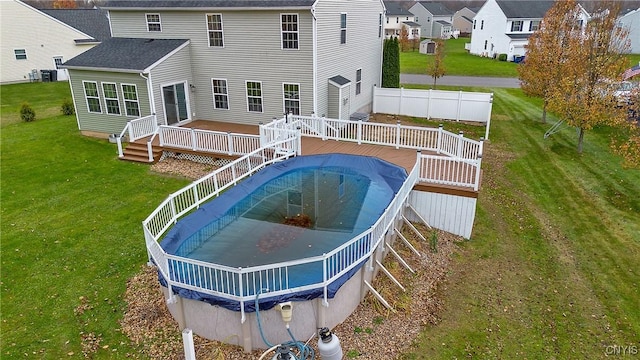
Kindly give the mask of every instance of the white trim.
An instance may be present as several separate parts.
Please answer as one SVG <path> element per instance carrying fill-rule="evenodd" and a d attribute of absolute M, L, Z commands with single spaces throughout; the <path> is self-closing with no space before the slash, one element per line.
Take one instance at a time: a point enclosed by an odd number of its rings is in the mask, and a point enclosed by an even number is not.
<path fill-rule="evenodd" d="M 225 78 L 211 78 L 212 96 L 213 103 L 213 107 L 216 111 L 217 110 L 229 111 L 231 106 L 230 105 L 228 80 Z M 225 87 L 226 91 L 225 95 L 227 100 L 227 108 L 220 108 L 216 107 L 216 103 L 215 98 L 216 94 L 213 83 L 214 80 L 219 81 L 224 81 L 225 83 Z M 222 95 L 222 92 L 218 94 Z"/>
<path fill-rule="evenodd" d="M 312 53 L 313 51 L 312 60 L 312 68 L 313 78 L 312 82 L 313 86 L 312 90 L 313 94 L 313 114 L 317 115 L 318 111 L 318 63 L 317 59 L 318 55 L 318 42 L 317 19 L 315 15 L 315 6 L 318 0 L 316 0 L 313 5 L 311 10 L 312 20 Z"/>
<path fill-rule="evenodd" d="M 104 112 L 108 115 L 121 116 L 122 114 L 122 109 L 120 105 L 120 101 L 117 83 L 115 82 L 101 82 L 101 86 L 102 94 L 104 102 L 105 110 Z M 108 100 L 114 100 L 114 98 L 107 98 L 104 89 L 104 84 L 109 85 L 114 85 L 116 94 L 115 100 L 119 101 L 118 102 L 118 109 L 119 113 L 118 114 L 110 113 L 108 109 L 107 99 Z"/>
<path fill-rule="evenodd" d="M 89 113 L 98 114 L 103 114 L 102 107 L 102 103 L 100 99 L 100 91 L 98 87 L 98 82 L 96 81 L 82 80 L 83 88 L 83 94 L 87 108 L 87 112 Z M 89 104 L 85 84 L 87 83 L 91 83 L 95 84 L 97 96 L 91 96 L 91 98 L 96 98 L 98 99 L 98 103 L 100 107 L 100 112 L 91 111 Z"/>
<path fill-rule="evenodd" d="M 300 35 L 299 31 L 300 27 L 300 17 L 298 13 L 280 13 L 279 18 L 280 16 L 280 26 L 281 50 L 300 50 Z M 288 15 L 294 15 L 296 18 L 295 25 L 296 23 L 296 31 L 283 31 L 283 17 Z M 296 48 L 284 48 L 284 41 L 283 37 L 285 33 L 289 34 L 290 33 L 296 33 Z"/>
<path fill-rule="evenodd" d="M 182 44 L 157 61 L 146 68 L 141 72 L 143 73 L 150 73 L 151 70 L 172 56 L 190 44 L 190 40 L 187 40 Z M 132 72 L 140 72 L 135 70 Z"/>
<path fill-rule="evenodd" d="M 158 32 L 162 32 L 162 27 L 161 14 L 159 13 L 145 13 L 145 18 L 147 30 L 147 32 L 154 32 L 152 33 Z M 153 24 L 154 25 L 156 24 L 160 26 L 160 30 L 156 31 L 156 30 L 151 31 L 148 26 Z M 149 22 L 149 16 L 156 16 L 158 17 L 158 21 L 156 22 Z"/>
<path fill-rule="evenodd" d="M 283 111 L 286 116 L 287 112 L 286 106 L 285 89 L 285 85 L 294 85 L 298 87 L 298 99 L 293 99 L 294 100 L 298 102 L 298 114 L 295 115 L 301 115 L 301 87 L 300 83 L 296 83 L 284 82 L 282 84 L 282 99 Z"/>
<path fill-rule="evenodd" d="M 223 14 L 218 12 L 219 13 L 206 13 L 205 16 L 205 24 L 206 28 L 207 42 L 208 48 L 225 48 L 224 26 Z M 220 32 L 221 32 L 222 36 L 222 46 L 214 46 L 210 44 L 210 38 L 209 34 L 211 31 Z M 209 20 L 208 18 L 212 15 L 219 15 L 220 17 L 220 25 L 221 29 L 219 30 L 210 30 L 208 24 L 209 24 Z"/>
<path fill-rule="evenodd" d="M 122 91 L 122 95 L 124 108 L 124 115 L 130 117 L 142 117 L 141 112 L 139 94 L 137 90 L 137 86 L 136 84 L 126 83 L 121 83 L 120 86 Z M 135 90 L 136 100 L 130 100 L 126 99 L 125 94 L 124 86 L 133 86 Z M 131 102 L 135 102 L 137 105 L 138 110 L 138 114 L 136 115 L 129 115 L 128 112 L 127 105 L 127 101 Z"/>
<path fill-rule="evenodd" d="M 245 80 L 245 96 L 247 107 L 246 106 L 247 112 L 254 113 L 264 113 L 264 96 L 263 92 L 264 92 L 262 84 L 262 81 L 249 80 Z M 260 84 L 260 103 L 261 111 L 251 111 L 249 108 L 248 82 L 254 83 L 256 83 Z M 252 96 L 252 98 L 256 98 L 258 97 Z"/>

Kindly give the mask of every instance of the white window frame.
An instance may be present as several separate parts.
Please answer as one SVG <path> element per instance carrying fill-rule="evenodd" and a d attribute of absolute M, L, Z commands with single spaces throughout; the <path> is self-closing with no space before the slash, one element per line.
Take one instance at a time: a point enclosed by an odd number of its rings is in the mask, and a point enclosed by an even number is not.
<path fill-rule="evenodd" d="M 346 44 L 347 42 L 347 13 L 341 13 L 340 16 L 340 44 Z M 344 19 L 344 26 L 343 23 L 343 17 Z"/>
<path fill-rule="evenodd" d="M 540 27 L 541 20 L 531 20 L 529 24 L 529 31 L 532 32 L 537 31 Z M 535 27 L 534 29 L 534 25 L 535 23 Z"/>
<path fill-rule="evenodd" d="M 145 13 L 145 17 L 147 26 L 147 32 L 162 32 L 161 15 L 158 13 Z M 157 21 L 150 21 L 149 16 L 157 16 Z M 158 26 L 158 30 L 151 30 L 151 25 L 156 25 Z"/>
<path fill-rule="evenodd" d="M 62 66 L 63 61 L 63 57 L 61 56 L 54 56 L 53 58 L 54 62 L 54 66 L 56 69 L 60 69 L 61 64 Z M 60 64 L 57 63 L 58 59 L 60 63 Z"/>
<path fill-rule="evenodd" d="M 27 54 L 26 49 L 22 48 L 18 49 L 14 49 L 14 56 L 16 60 L 27 60 Z M 20 54 L 18 53 L 21 52 Z"/>
<path fill-rule="evenodd" d="M 362 68 L 358 68 L 356 71 L 355 94 L 357 95 L 361 94 L 362 80 Z"/>
<path fill-rule="evenodd" d="M 249 80 L 245 80 L 245 93 L 247 104 L 247 112 L 258 113 L 263 113 L 264 111 L 264 105 L 263 92 L 262 81 Z M 259 84 L 260 96 L 249 95 L 249 86 L 248 88 L 249 83 L 255 83 Z M 260 111 L 252 110 L 250 108 L 250 102 L 249 100 L 254 98 L 259 99 L 260 101 Z"/>
<path fill-rule="evenodd" d="M 283 103 L 283 113 L 288 114 L 286 103 L 288 101 L 292 103 L 297 103 L 297 107 L 298 113 L 292 112 L 295 115 L 300 115 L 301 113 L 300 87 L 300 83 L 282 83 Z M 297 86 L 297 95 L 298 95 L 297 99 L 293 98 L 287 98 L 285 88 L 287 85 L 292 86 Z"/>
<path fill-rule="evenodd" d="M 83 91 L 87 108 L 87 112 L 92 113 L 102 114 L 102 105 L 100 99 L 100 93 L 98 85 L 99 84 L 95 81 L 90 81 L 84 80 L 82 81 L 83 87 Z M 100 111 L 92 111 L 89 103 L 89 99 L 97 99 L 97 102 L 100 109 Z M 96 95 L 95 96 L 91 95 L 88 95 L 87 92 L 86 84 L 94 84 L 95 86 Z"/>
<path fill-rule="evenodd" d="M 511 23 L 511 32 L 522 32 L 524 23 L 524 21 L 520 20 L 513 20 Z M 520 25 L 518 26 L 515 25 Z"/>
<path fill-rule="evenodd" d="M 125 111 L 125 115 L 131 117 L 140 117 L 141 115 L 140 105 L 139 100 L 139 95 L 137 89 L 137 84 L 123 83 L 122 82 L 121 87 L 123 99 L 123 103 Z M 133 86 L 133 87 L 135 91 L 136 99 L 134 100 L 125 98 L 127 93 L 125 90 L 125 86 Z M 136 105 L 138 114 L 132 114 L 134 115 L 129 114 L 129 108 L 126 103 L 135 103 Z"/>
<path fill-rule="evenodd" d="M 281 41 L 281 50 L 298 50 L 300 45 L 299 42 L 300 42 L 299 29 L 300 28 L 299 21 L 300 18 L 298 13 L 281 13 L 280 16 Z M 295 21 L 290 24 L 295 24 L 295 31 L 286 29 L 285 31 L 283 17 L 288 17 L 290 16 L 295 17 Z M 295 40 L 285 39 L 285 34 L 295 34 Z M 295 41 L 295 47 L 284 47 L 285 43 L 290 43 Z"/>
<path fill-rule="evenodd" d="M 205 14 L 205 18 L 207 31 L 207 37 L 208 45 L 209 47 L 224 48 L 225 44 L 224 37 L 224 31 L 223 18 L 221 13 L 207 13 L 209 14 Z M 213 30 L 209 28 L 209 17 L 211 16 L 219 16 L 220 24 L 220 29 L 213 29 Z M 213 32 L 222 34 L 220 39 L 222 43 L 222 45 L 212 45 L 211 42 L 211 33 L 215 33 Z"/>
<path fill-rule="evenodd" d="M 227 79 L 221 78 L 212 78 L 211 81 L 212 90 L 213 98 L 213 105 L 214 109 L 221 110 L 229 110 L 230 108 L 229 97 L 229 92 L 228 83 Z M 217 88 L 214 85 L 214 81 L 224 81 L 225 93 L 217 93 L 215 89 Z M 216 102 L 216 96 L 224 96 L 226 99 L 226 103 L 227 107 L 225 108 L 221 107 L 217 107 Z"/>
<path fill-rule="evenodd" d="M 101 84 L 102 94 L 104 101 L 105 110 L 106 114 L 111 115 L 121 116 L 122 114 L 122 110 L 120 106 L 117 83 L 113 82 L 102 82 Z M 115 98 L 109 97 L 107 97 L 107 95 L 105 91 L 105 85 L 113 85 L 115 92 Z M 113 113 L 109 111 L 109 101 L 116 101 L 118 110 L 118 113 Z"/>

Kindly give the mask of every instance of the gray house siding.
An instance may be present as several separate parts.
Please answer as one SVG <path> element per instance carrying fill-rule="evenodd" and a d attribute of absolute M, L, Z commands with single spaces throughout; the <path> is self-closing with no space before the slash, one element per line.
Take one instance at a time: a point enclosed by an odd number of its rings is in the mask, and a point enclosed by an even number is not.
<path fill-rule="evenodd" d="M 162 90 L 162 86 L 181 82 L 186 82 L 186 94 L 189 105 L 189 115 L 192 120 L 193 109 L 195 109 L 195 91 L 191 92 L 189 85 L 193 83 L 192 69 L 191 65 L 190 46 L 186 46 L 151 70 L 150 75 L 150 80 L 152 85 L 153 97 L 155 109 L 154 110 L 157 116 L 157 122 L 160 124 L 167 124 L 166 120 Z"/>
<path fill-rule="evenodd" d="M 432 37 L 432 29 L 433 15 L 421 5 L 417 3 L 410 8 L 410 12 L 419 20 L 415 21 L 420 24 L 421 32 L 421 37 L 425 37 L 430 38 Z"/>
<path fill-rule="evenodd" d="M 191 110 L 193 118 L 251 124 L 270 121 L 274 117 L 280 117 L 284 112 L 282 83 L 294 83 L 300 85 L 300 100 L 301 114 L 310 114 L 313 110 L 313 64 L 312 19 L 309 10 L 291 11 L 252 10 L 254 11 L 153 11 L 161 16 L 162 32 L 147 32 L 146 28 L 145 11 L 110 11 L 114 37 L 190 38 L 191 68 L 195 90 L 191 93 L 194 106 Z M 297 50 L 282 49 L 281 42 L 280 17 L 282 13 L 298 13 L 299 35 L 299 46 Z M 207 13 L 222 14 L 224 47 L 209 47 L 206 17 Z M 247 108 L 246 81 L 258 81 L 262 83 L 263 105 L 263 113 L 249 112 Z M 211 78 L 227 79 L 229 110 L 214 109 Z"/>
<path fill-rule="evenodd" d="M 140 116 L 146 116 L 151 114 L 146 80 L 138 74 L 79 70 L 69 69 L 70 77 L 70 84 L 75 104 L 79 130 L 85 132 L 108 133 L 120 133 L 128 121 L 139 117 L 137 116 L 126 116 L 122 91 L 122 84 L 132 84 L 136 85 L 140 112 Z M 120 115 L 107 114 L 104 95 L 101 83 L 116 83 L 120 111 Z M 96 82 L 99 88 L 98 94 L 102 113 L 93 113 L 88 111 L 87 103 L 85 99 L 83 81 L 91 81 Z"/>
<path fill-rule="evenodd" d="M 382 2 L 374 0 L 362 1 L 351 1 L 321 0 L 316 4 L 317 27 L 317 48 L 317 115 L 329 114 L 329 78 L 339 75 L 351 80 L 349 110 L 349 114 L 356 112 L 369 112 L 371 108 L 374 85 L 380 85 L 382 49 L 383 36 L 378 37 L 379 25 L 379 14 L 383 13 Z M 340 44 L 340 16 L 343 12 L 347 14 L 347 35 L 346 44 Z M 362 68 L 361 93 L 356 96 L 356 71 Z"/>

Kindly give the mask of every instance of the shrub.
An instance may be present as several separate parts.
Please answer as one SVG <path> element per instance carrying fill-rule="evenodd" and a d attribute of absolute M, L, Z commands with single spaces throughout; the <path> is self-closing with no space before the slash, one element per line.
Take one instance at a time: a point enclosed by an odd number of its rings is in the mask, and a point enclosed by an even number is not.
<path fill-rule="evenodd" d="M 61 109 L 63 115 L 73 115 L 75 112 L 74 105 L 72 101 L 70 99 L 66 98 L 67 99 L 64 99 L 62 104 Z"/>
<path fill-rule="evenodd" d="M 507 54 L 503 53 L 499 54 L 498 60 L 501 61 L 506 61 L 507 59 Z"/>
<path fill-rule="evenodd" d="M 36 114 L 32 107 L 27 103 L 26 102 L 21 105 L 20 114 L 22 120 L 26 122 L 30 122 L 35 120 L 36 116 Z"/>

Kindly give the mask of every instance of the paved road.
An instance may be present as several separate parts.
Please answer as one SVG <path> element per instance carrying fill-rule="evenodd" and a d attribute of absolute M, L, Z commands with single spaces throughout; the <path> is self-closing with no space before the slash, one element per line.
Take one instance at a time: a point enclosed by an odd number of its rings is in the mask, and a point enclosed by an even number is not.
<path fill-rule="evenodd" d="M 520 81 L 516 78 L 482 77 L 467 76 L 443 76 L 437 80 L 437 85 L 466 86 L 491 87 L 518 88 L 520 87 Z M 407 74 L 400 74 L 400 82 L 407 84 L 422 84 L 433 85 L 433 79 L 430 75 Z"/>

